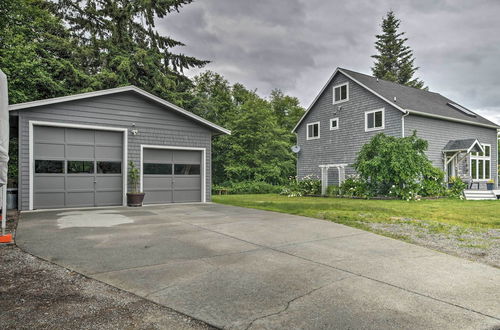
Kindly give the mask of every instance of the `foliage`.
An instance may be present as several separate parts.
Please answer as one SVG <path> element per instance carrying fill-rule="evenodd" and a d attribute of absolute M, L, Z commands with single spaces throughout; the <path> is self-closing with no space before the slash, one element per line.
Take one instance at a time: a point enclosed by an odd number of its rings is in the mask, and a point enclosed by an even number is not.
<path fill-rule="evenodd" d="M 444 185 L 443 185 L 445 173 L 440 169 L 433 166 L 425 167 L 422 177 L 421 185 L 419 190 L 419 194 L 423 196 L 446 196 L 446 189 Z"/>
<path fill-rule="evenodd" d="M 327 187 L 327 191 L 326 192 L 327 196 L 334 197 L 340 196 L 342 195 L 341 192 L 340 187 L 337 185 L 331 185 Z"/>
<path fill-rule="evenodd" d="M 458 198 L 463 199 L 463 193 L 464 189 L 466 189 L 467 185 L 464 181 L 463 183 L 462 178 L 454 176 L 450 178 L 449 184 L 449 188 L 447 191 L 447 195 L 452 198 Z"/>
<path fill-rule="evenodd" d="M 424 140 L 417 137 L 415 131 L 411 136 L 402 138 L 388 136 L 382 133 L 376 135 L 366 144 L 362 147 L 353 166 L 360 175 L 360 179 L 365 181 L 368 194 L 387 196 L 395 196 L 406 200 L 418 198 L 423 180 L 434 180 L 440 177 L 442 184 L 442 177 L 433 168 L 432 164 L 424 153 L 427 149 L 428 143 Z M 426 189 L 430 189 L 430 183 L 425 183 Z"/>
<path fill-rule="evenodd" d="M 138 188 L 140 177 L 140 171 L 133 161 L 129 161 L 129 167 L 128 172 L 129 182 L 131 186 L 131 193 L 138 193 L 140 192 Z"/>
<path fill-rule="evenodd" d="M 383 20 L 382 25 L 382 34 L 376 35 L 377 40 L 375 43 L 375 47 L 378 52 L 378 55 L 372 55 L 376 60 L 372 69 L 373 75 L 378 78 L 391 81 L 412 87 L 423 88 L 424 84 L 423 81 L 413 77 L 418 68 L 414 66 L 414 60 L 413 52 L 410 47 L 406 45 L 408 38 L 404 37 L 405 32 L 397 32 L 401 21 L 396 18 L 393 11 L 389 11 Z"/>
<path fill-rule="evenodd" d="M 367 188 L 366 182 L 360 178 L 355 176 L 352 176 L 345 179 L 342 183 L 339 188 L 339 192 L 341 196 L 352 197 L 366 197 L 370 194 Z"/>
<path fill-rule="evenodd" d="M 72 94 L 91 90 L 94 86 L 94 80 L 75 59 L 80 50 L 75 39 L 71 37 L 63 22 L 50 11 L 49 3 L 43 0 L 1 0 L 0 5 L 0 67 L 8 77 L 9 83 L 9 100 L 11 104 Z"/>
<path fill-rule="evenodd" d="M 17 188 L 18 172 L 18 138 L 11 138 L 9 142 L 9 153 L 8 172 L 8 176 L 9 186 L 13 188 Z"/>
<path fill-rule="evenodd" d="M 299 179 L 295 177 L 290 177 L 289 180 L 288 185 L 282 189 L 281 194 L 291 197 L 309 196 L 318 195 L 321 193 L 321 182 L 318 178 L 311 176 L 306 176 L 305 178 Z"/>
<path fill-rule="evenodd" d="M 265 182 L 259 181 L 245 181 L 243 182 L 228 183 L 227 185 L 213 185 L 212 191 L 216 194 L 220 191 L 226 191 L 230 194 L 260 194 L 279 193 L 283 187 L 273 185 Z"/>

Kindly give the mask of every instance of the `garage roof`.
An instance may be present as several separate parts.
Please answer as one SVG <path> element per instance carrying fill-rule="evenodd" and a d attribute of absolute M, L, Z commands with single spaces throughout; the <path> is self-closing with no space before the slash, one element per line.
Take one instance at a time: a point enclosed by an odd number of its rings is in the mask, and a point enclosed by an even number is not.
<path fill-rule="evenodd" d="M 53 104 L 101 96 L 125 92 L 134 92 L 143 96 L 153 101 L 179 113 L 213 129 L 218 132 L 224 134 L 231 134 L 231 131 L 226 129 L 192 113 L 165 100 L 141 89 L 135 86 L 131 85 L 127 86 L 109 89 L 91 92 L 72 95 L 28 102 L 9 105 L 9 111 L 14 111 L 31 108 Z"/>

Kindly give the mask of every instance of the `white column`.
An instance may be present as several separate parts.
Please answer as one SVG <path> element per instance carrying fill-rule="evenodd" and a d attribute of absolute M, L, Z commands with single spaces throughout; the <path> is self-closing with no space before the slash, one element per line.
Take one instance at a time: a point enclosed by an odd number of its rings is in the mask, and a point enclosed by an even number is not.
<path fill-rule="evenodd" d="M 3 185 L 1 190 L 2 204 L 2 221 L 1 225 L 2 229 L 2 235 L 5 235 L 6 226 L 7 206 L 7 185 Z"/>
<path fill-rule="evenodd" d="M 321 193 L 322 195 L 326 195 L 328 183 L 328 168 L 326 167 L 321 167 Z"/>

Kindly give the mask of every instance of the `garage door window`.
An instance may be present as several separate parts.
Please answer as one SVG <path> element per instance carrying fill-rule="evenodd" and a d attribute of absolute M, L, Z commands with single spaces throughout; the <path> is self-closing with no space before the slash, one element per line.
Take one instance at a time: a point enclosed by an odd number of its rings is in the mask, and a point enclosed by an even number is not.
<path fill-rule="evenodd" d="M 143 172 L 144 174 L 153 175 L 171 175 L 172 173 L 172 164 L 149 163 L 148 163 L 144 163 L 143 166 Z"/>
<path fill-rule="evenodd" d="M 97 161 L 97 173 L 102 174 L 120 174 L 122 170 L 122 164 L 121 162 L 101 161 Z"/>
<path fill-rule="evenodd" d="M 67 174 L 90 173 L 90 174 L 94 173 L 94 162 L 92 161 L 67 161 Z"/>
<path fill-rule="evenodd" d="M 200 173 L 200 165 L 188 164 L 175 164 L 174 169 L 174 174 L 177 175 L 199 175 Z"/>
<path fill-rule="evenodd" d="M 60 160 L 36 160 L 35 163 L 35 173 L 46 173 L 55 174 L 64 173 L 64 161 Z"/>

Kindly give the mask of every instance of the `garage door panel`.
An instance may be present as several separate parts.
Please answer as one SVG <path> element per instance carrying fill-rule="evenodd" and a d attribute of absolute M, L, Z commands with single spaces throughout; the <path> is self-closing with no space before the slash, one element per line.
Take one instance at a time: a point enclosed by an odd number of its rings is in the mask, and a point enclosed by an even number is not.
<path fill-rule="evenodd" d="M 178 190 L 176 189 L 174 193 L 174 202 L 180 203 L 191 202 L 200 202 L 200 197 L 201 191 L 199 190 Z"/>
<path fill-rule="evenodd" d="M 50 191 L 59 190 L 63 191 L 65 188 L 65 176 L 55 175 L 36 175 L 34 179 L 33 187 L 35 191 Z"/>
<path fill-rule="evenodd" d="M 109 145 L 113 144 L 121 147 L 123 143 L 123 135 L 121 132 L 101 131 L 96 131 L 95 134 L 95 141 L 96 145 L 102 144 Z"/>
<path fill-rule="evenodd" d="M 96 180 L 96 190 L 117 190 L 117 187 L 121 192 L 123 184 L 123 179 L 121 175 L 101 175 L 103 176 L 98 176 L 98 180 Z"/>
<path fill-rule="evenodd" d="M 175 151 L 174 158 L 174 162 L 177 164 L 201 164 L 201 152 L 195 151 L 182 151 L 178 150 L 180 151 Z"/>
<path fill-rule="evenodd" d="M 34 205 L 33 205 L 35 209 L 40 208 L 61 208 L 65 207 L 65 192 L 60 192 L 54 193 L 56 192 L 49 193 L 45 192 L 43 193 L 34 193 Z"/>
<path fill-rule="evenodd" d="M 94 205 L 94 192 L 92 191 L 77 191 L 73 192 L 67 192 L 66 195 L 66 207 L 93 207 Z"/>
<path fill-rule="evenodd" d="M 69 191 L 94 191 L 94 180 L 95 180 L 94 176 L 82 175 L 83 176 L 75 175 L 68 175 L 66 178 L 66 189 Z"/>
<path fill-rule="evenodd" d="M 66 145 L 66 158 L 70 160 L 90 160 L 94 159 L 94 146 L 78 145 Z"/>
<path fill-rule="evenodd" d="M 65 145 L 63 144 L 41 143 L 35 143 L 35 148 L 34 155 L 35 159 L 64 159 L 65 155 Z"/>
<path fill-rule="evenodd" d="M 91 130 L 77 129 L 66 129 L 66 143 L 73 144 L 71 143 L 80 144 L 85 144 L 94 145 L 95 143 L 95 131 Z"/>
<path fill-rule="evenodd" d="M 169 150 L 157 149 L 144 149 L 143 152 L 143 158 L 145 163 L 172 163 L 173 161 L 173 151 Z"/>
<path fill-rule="evenodd" d="M 103 160 L 121 160 L 123 157 L 123 150 L 121 146 L 96 146 L 95 151 L 95 155 L 96 159 Z"/>
<path fill-rule="evenodd" d="M 199 176 L 186 176 L 178 177 L 180 176 L 175 176 L 175 187 L 176 191 L 178 189 L 182 190 L 187 189 L 191 190 L 196 189 L 200 190 L 201 177 Z"/>
<path fill-rule="evenodd" d="M 96 194 L 96 206 L 104 206 L 121 205 L 123 201 L 122 190 L 117 190 L 113 191 L 107 191 L 103 192 L 97 191 Z"/>
<path fill-rule="evenodd" d="M 43 142 L 64 143 L 65 137 L 65 130 L 64 128 L 52 127 L 36 126 L 34 133 L 34 141 L 37 142 Z"/>
<path fill-rule="evenodd" d="M 149 190 L 145 195 L 144 203 L 147 204 L 155 204 L 172 203 L 173 201 L 173 192 L 170 190 L 161 190 L 155 191 Z"/>
<path fill-rule="evenodd" d="M 148 190 L 162 189 L 166 189 L 171 190 L 172 186 L 172 176 L 168 176 L 152 175 L 144 175 L 144 187 L 147 187 Z"/>

